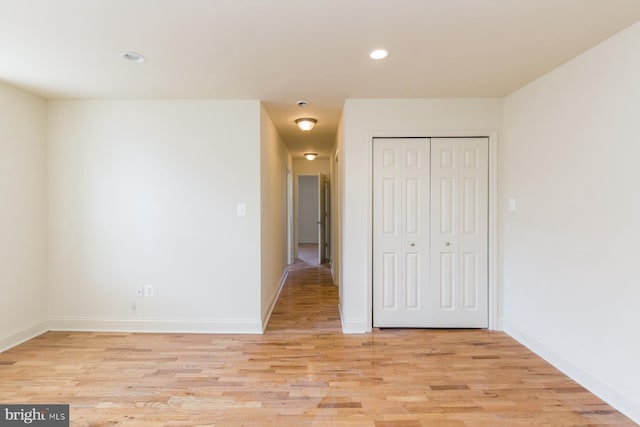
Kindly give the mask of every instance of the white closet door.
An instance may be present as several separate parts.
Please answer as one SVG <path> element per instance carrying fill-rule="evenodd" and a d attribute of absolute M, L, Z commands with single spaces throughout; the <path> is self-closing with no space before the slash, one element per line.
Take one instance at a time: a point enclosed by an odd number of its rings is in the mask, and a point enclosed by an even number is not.
<path fill-rule="evenodd" d="M 373 220 L 374 236 L 373 247 L 374 265 L 373 277 L 374 327 L 427 327 L 427 283 L 429 278 L 429 180 L 430 156 L 428 138 L 408 138 L 404 139 L 376 138 L 374 142 L 374 174 L 373 195 L 374 211 Z"/>
<path fill-rule="evenodd" d="M 429 296 L 428 309 L 430 327 L 459 327 L 488 328 L 488 138 L 431 138 L 431 233 L 431 269 L 427 292 Z"/>

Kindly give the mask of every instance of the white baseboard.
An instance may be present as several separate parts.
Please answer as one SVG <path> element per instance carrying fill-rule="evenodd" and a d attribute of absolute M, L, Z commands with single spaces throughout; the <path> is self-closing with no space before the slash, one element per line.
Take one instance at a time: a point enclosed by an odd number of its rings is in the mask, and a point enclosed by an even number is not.
<path fill-rule="evenodd" d="M 361 334 L 370 332 L 367 320 L 360 320 L 346 319 L 344 318 L 340 304 L 338 307 L 341 320 L 343 334 Z"/>
<path fill-rule="evenodd" d="M 508 324 L 505 324 L 504 331 L 509 335 L 547 361 L 566 375 L 606 402 L 621 413 L 628 417 L 636 423 L 640 424 L 640 399 L 633 397 L 616 387 L 610 384 L 587 368 L 571 358 L 557 352 L 543 343 L 539 340 Z"/>
<path fill-rule="evenodd" d="M 201 333 L 224 334 L 263 334 L 259 319 L 234 319 L 198 320 L 176 319 L 116 319 L 51 317 L 49 321 L 49 330 L 54 331 L 114 332 L 174 333 Z"/>
<path fill-rule="evenodd" d="M 48 325 L 46 321 L 42 322 L 36 322 L 8 333 L 0 338 L 0 352 L 3 352 L 7 350 L 31 339 L 48 331 Z"/>
<path fill-rule="evenodd" d="M 281 292 L 284 287 L 288 273 L 288 268 L 285 269 L 278 285 L 276 292 L 272 296 L 268 308 L 262 317 L 262 332 L 264 333 L 274 308 L 279 298 Z"/>

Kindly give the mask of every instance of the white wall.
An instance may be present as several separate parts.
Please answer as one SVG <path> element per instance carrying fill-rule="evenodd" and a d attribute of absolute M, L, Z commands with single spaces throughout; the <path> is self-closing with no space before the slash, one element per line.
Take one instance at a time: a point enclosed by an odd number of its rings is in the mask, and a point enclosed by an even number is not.
<path fill-rule="evenodd" d="M 318 219 L 318 176 L 306 176 L 302 175 L 297 177 L 298 182 L 297 189 L 298 199 L 297 197 L 298 207 L 297 211 L 298 237 L 298 243 L 318 243 L 318 227 L 317 223 Z"/>
<path fill-rule="evenodd" d="M 344 202 L 343 197 L 344 191 L 343 187 L 344 177 L 344 166 L 343 158 L 344 146 L 343 117 L 341 116 L 338 126 L 335 143 L 335 148 L 332 153 L 330 166 L 331 206 L 331 268 L 334 282 L 339 288 L 340 302 L 342 299 L 342 281 L 341 277 L 342 247 L 342 223 L 344 215 L 342 208 Z"/>
<path fill-rule="evenodd" d="M 46 295 L 46 233 L 45 154 L 45 102 L 40 98 L 0 83 L 0 352 L 47 330 Z"/>
<path fill-rule="evenodd" d="M 434 136 L 433 131 L 444 131 L 497 130 L 501 128 L 502 99 L 445 99 L 363 100 L 350 99 L 345 102 L 343 113 L 343 141 L 344 182 L 342 230 L 341 291 L 341 311 L 344 332 L 364 332 L 371 329 L 371 227 L 372 209 L 371 192 L 372 136 Z"/>
<path fill-rule="evenodd" d="M 291 158 L 266 110 L 261 105 L 261 204 L 263 213 L 261 223 L 261 316 L 263 330 L 267 325 L 268 319 L 275 304 L 286 277 L 287 255 L 287 170 L 291 170 Z"/>
<path fill-rule="evenodd" d="M 256 101 L 204 101 L 53 101 L 49 103 L 47 128 L 49 212 L 49 308 L 51 329 L 82 330 L 190 331 L 225 332 L 261 332 L 260 293 L 260 103 Z M 135 288 L 144 284 L 154 284 L 156 296 L 140 298 L 134 295 Z M 235 214 L 237 203 L 246 203 L 246 217 Z"/>
<path fill-rule="evenodd" d="M 501 160 L 502 206 L 512 197 L 517 199 L 517 212 L 504 212 L 502 242 L 504 256 L 505 326 L 507 331 L 635 420 L 640 423 L 640 308 L 640 196 L 640 23 L 628 29 L 506 98 L 504 106 L 504 137 Z"/>
<path fill-rule="evenodd" d="M 328 177 L 330 174 L 329 159 L 317 158 L 311 161 L 304 159 L 293 159 L 293 170 L 295 174 L 323 174 Z"/>

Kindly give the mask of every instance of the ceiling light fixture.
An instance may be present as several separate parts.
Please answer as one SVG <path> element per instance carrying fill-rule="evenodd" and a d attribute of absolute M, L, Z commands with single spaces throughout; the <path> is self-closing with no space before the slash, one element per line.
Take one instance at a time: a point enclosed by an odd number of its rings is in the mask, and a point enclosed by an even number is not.
<path fill-rule="evenodd" d="M 142 55 L 134 52 L 125 52 L 121 54 L 123 58 L 131 62 L 138 63 L 142 63 L 146 62 L 146 58 Z"/>
<path fill-rule="evenodd" d="M 308 160 L 310 161 L 315 159 L 317 157 L 317 153 L 313 153 L 309 152 L 310 153 L 304 153 L 304 157 Z"/>
<path fill-rule="evenodd" d="M 368 54 L 371 59 L 378 60 L 386 58 L 388 55 L 388 51 L 384 49 L 375 49 Z"/>
<path fill-rule="evenodd" d="M 310 131 L 314 127 L 317 122 L 317 120 L 313 118 L 300 118 L 295 120 L 295 122 L 299 128 L 303 131 Z"/>

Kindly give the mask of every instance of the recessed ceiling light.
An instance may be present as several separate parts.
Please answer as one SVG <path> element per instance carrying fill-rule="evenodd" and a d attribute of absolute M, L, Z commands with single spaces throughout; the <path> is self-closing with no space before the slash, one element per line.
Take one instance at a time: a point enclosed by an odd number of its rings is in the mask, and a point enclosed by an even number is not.
<path fill-rule="evenodd" d="M 372 51 L 371 51 L 369 55 L 371 59 L 378 60 L 386 58 L 388 55 L 388 51 L 384 49 L 376 49 Z"/>
<path fill-rule="evenodd" d="M 133 52 L 124 52 L 123 54 L 122 52 L 122 57 L 127 60 L 136 63 L 142 63 L 146 62 L 146 58 L 140 54 Z"/>

